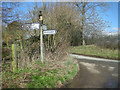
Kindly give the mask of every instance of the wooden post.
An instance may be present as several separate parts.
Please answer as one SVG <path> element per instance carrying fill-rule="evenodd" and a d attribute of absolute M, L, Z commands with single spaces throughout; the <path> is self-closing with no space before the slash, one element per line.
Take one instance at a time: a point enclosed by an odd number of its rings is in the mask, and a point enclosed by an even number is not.
<path fill-rule="evenodd" d="M 14 73 L 17 69 L 17 64 L 16 53 L 16 49 L 15 44 L 12 44 L 12 61 L 13 59 L 12 63 L 13 71 Z"/>
<path fill-rule="evenodd" d="M 43 35 L 42 28 L 42 24 L 40 28 L 41 33 L 40 37 L 41 36 L 40 38 L 41 42 L 40 40 L 41 46 L 41 61 L 43 64 Z"/>
<path fill-rule="evenodd" d="M 42 11 L 40 11 L 39 14 L 39 19 L 40 23 L 39 21 L 40 27 L 40 42 L 41 54 L 41 61 L 43 64 L 43 33 L 42 26 L 43 22 Z"/>
<path fill-rule="evenodd" d="M 8 36 L 7 38 L 7 49 L 8 47 Z"/>

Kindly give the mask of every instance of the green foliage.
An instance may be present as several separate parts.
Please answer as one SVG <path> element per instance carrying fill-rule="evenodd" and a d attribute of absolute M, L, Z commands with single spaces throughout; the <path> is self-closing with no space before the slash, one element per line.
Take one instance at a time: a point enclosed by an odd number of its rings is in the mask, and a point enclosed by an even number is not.
<path fill-rule="evenodd" d="M 76 62 L 75 64 L 75 62 L 71 60 L 66 60 L 68 61 L 64 61 L 63 66 L 59 68 L 54 69 L 46 71 L 45 71 L 39 69 L 40 67 L 48 69 L 51 68 L 51 67 L 47 65 L 48 63 L 44 63 L 43 62 L 43 67 L 40 61 L 35 61 L 31 67 L 26 67 L 22 69 L 18 69 L 15 73 L 11 72 L 4 72 L 2 73 L 3 79 L 2 77 L 3 81 L 3 87 L 6 88 L 8 86 L 10 88 L 17 88 L 21 87 L 28 88 L 54 88 L 59 87 L 63 84 L 68 81 L 75 76 L 77 72 L 79 67 L 78 66 Z M 25 80 L 29 80 L 29 82 L 25 83 L 23 81 Z M 60 64 L 63 64 L 59 62 L 57 62 Z M 22 87 L 21 84 L 21 83 L 23 83 Z M 49 65 L 50 63 L 49 61 Z M 7 83 L 7 86 L 6 85 Z"/>
<path fill-rule="evenodd" d="M 71 36 L 70 43 L 71 41 L 70 45 L 72 46 L 75 46 L 82 45 L 82 33 L 79 29 L 75 31 L 74 31 Z"/>
<path fill-rule="evenodd" d="M 53 75 L 41 75 L 41 73 L 40 73 L 37 75 L 32 76 L 32 80 L 35 82 L 33 82 L 29 84 L 28 83 L 28 88 L 41 88 L 50 87 L 54 87 L 56 80 L 54 74 L 55 73 L 50 73 Z"/>

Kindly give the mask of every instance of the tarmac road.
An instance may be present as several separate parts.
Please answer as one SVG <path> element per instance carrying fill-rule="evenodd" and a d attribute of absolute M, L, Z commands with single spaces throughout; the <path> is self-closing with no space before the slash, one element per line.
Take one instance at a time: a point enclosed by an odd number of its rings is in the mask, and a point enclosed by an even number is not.
<path fill-rule="evenodd" d="M 118 64 L 119 62 L 112 60 L 101 59 L 101 60 L 100 62 L 100 58 L 95 58 L 91 59 L 93 58 L 90 59 L 88 56 L 86 59 L 86 56 L 83 56 L 77 57 L 74 55 L 71 56 L 75 58 L 79 61 L 78 62 L 80 67 L 80 70 L 74 79 L 69 83 L 64 86 L 65 89 L 65 87 L 70 88 L 118 88 Z"/>

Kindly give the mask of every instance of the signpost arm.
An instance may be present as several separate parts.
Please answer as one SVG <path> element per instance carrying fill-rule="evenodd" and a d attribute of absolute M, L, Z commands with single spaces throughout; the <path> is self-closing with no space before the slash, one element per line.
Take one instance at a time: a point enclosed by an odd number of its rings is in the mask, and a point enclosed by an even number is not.
<path fill-rule="evenodd" d="M 40 11 L 39 15 L 40 27 L 40 41 L 41 53 L 41 61 L 43 64 L 43 37 L 42 26 L 43 22 L 42 15 L 42 11 Z"/>

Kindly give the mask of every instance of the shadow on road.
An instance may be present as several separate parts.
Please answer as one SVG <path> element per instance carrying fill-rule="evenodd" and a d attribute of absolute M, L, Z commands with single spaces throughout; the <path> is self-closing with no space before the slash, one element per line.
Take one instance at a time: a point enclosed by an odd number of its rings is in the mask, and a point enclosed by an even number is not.
<path fill-rule="evenodd" d="M 65 87 L 68 88 L 117 88 L 118 86 L 118 63 L 102 62 L 98 62 L 96 61 L 92 62 L 85 60 L 84 61 L 78 60 L 79 65 L 80 69 L 80 70 L 76 76 L 72 81 L 65 85 L 64 84 L 64 89 Z"/>

